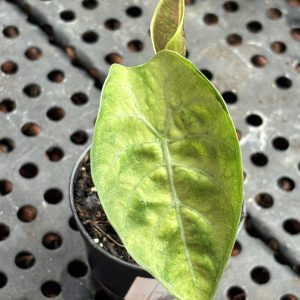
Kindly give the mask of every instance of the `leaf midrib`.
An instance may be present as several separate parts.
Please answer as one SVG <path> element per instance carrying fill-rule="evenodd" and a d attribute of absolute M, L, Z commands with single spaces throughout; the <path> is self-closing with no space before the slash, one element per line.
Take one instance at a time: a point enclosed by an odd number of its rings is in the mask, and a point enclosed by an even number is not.
<path fill-rule="evenodd" d="M 172 161 L 168 146 L 170 141 L 165 137 L 167 137 L 171 119 L 173 111 L 165 97 L 165 103 L 167 104 L 167 108 L 163 135 L 162 136 L 141 111 L 140 106 L 136 98 L 135 99 L 136 107 L 139 113 L 136 117 L 143 122 L 148 129 L 160 142 L 166 169 L 168 182 L 171 190 L 171 198 L 175 209 L 177 222 L 178 226 L 180 230 L 180 234 L 184 249 L 186 259 L 188 264 L 195 293 L 198 299 L 199 297 L 199 291 L 197 288 L 197 282 L 195 274 L 193 265 L 186 240 L 186 236 L 185 231 L 182 220 L 180 210 L 181 202 L 177 195 L 174 179 Z"/>
<path fill-rule="evenodd" d="M 173 174 L 172 163 L 171 157 L 169 152 L 168 145 L 166 140 L 164 140 L 161 144 L 163 155 L 166 165 L 167 176 L 169 185 L 171 189 L 171 196 L 174 206 L 176 213 L 177 222 L 180 229 L 180 233 L 184 248 L 185 254 L 189 267 L 195 292 L 199 297 L 198 292 L 196 281 L 196 277 L 194 271 L 193 263 L 192 263 L 186 240 L 185 232 L 180 212 L 180 201 L 178 198 L 175 186 Z"/>
<path fill-rule="evenodd" d="M 197 288 L 197 282 L 195 274 L 193 265 L 186 240 L 186 235 L 181 216 L 180 207 L 182 202 L 178 197 L 174 180 L 173 169 L 173 165 L 168 145 L 178 141 L 176 140 L 168 140 L 168 133 L 170 125 L 170 122 L 172 118 L 173 110 L 167 100 L 167 95 L 164 95 L 164 101 L 167 107 L 164 130 L 162 134 L 154 127 L 142 111 L 136 97 L 134 96 L 135 103 L 138 114 L 129 116 L 134 118 L 135 117 L 141 121 L 148 129 L 158 140 L 158 142 L 161 146 L 165 163 L 165 167 L 167 172 L 167 178 L 171 191 L 171 197 L 176 214 L 177 222 L 178 226 L 180 230 L 180 234 L 184 249 L 186 259 L 188 264 L 195 293 L 198 299 L 200 299 L 199 291 Z M 183 137 L 183 140 L 188 138 L 190 137 Z M 204 221 L 208 221 L 206 217 Z M 206 136 L 205 134 L 202 135 Z"/>

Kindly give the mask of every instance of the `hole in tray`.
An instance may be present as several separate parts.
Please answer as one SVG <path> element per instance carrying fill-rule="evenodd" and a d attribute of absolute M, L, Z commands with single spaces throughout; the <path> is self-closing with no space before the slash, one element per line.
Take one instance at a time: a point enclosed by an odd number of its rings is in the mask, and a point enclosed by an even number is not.
<path fill-rule="evenodd" d="M 62 201 L 63 197 L 63 194 L 61 190 L 57 188 L 49 188 L 44 194 L 44 198 L 47 203 L 52 204 L 57 204 Z"/>
<path fill-rule="evenodd" d="M 233 104 L 237 102 L 238 98 L 236 94 L 234 92 L 230 91 L 225 91 L 222 95 L 222 96 L 227 104 Z"/>
<path fill-rule="evenodd" d="M 296 41 L 300 41 L 300 28 L 295 28 L 291 30 L 291 35 Z"/>
<path fill-rule="evenodd" d="M 266 166 L 268 162 L 268 158 L 267 157 L 264 153 L 260 152 L 258 152 L 253 154 L 252 154 L 250 158 L 251 158 L 252 163 L 257 166 L 260 167 Z"/>
<path fill-rule="evenodd" d="M 93 299 L 98 300 L 112 300 L 115 298 L 113 298 L 109 295 L 107 294 L 105 290 L 101 289 L 97 291 L 95 295 L 95 298 Z"/>
<path fill-rule="evenodd" d="M 252 237 L 256 238 L 260 238 L 260 235 L 258 231 L 254 226 L 253 224 L 252 217 L 248 214 L 245 219 L 245 223 L 244 224 L 246 225 L 244 225 L 248 234 Z"/>
<path fill-rule="evenodd" d="M 295 183 L 291 178 L 287 177 L 282 177 L 280 178 L 279 178 L 277 182 L 279 187 L 283 190 L 288 192 L 292 191 L 295 187 Z"/>
<path fill-rule="evenodd" d="M 34 207 L 30 205 L 24 205 L 26 206 L 22 206 L 18 211 L 17 215 L 20 220 L 24 222 L 31 222 L 35 220 L 37 215 L 37 209 Z"/>
<path fill-rule="evenodd" d="M 127 8 L 126 13 L 129 16 L 133 18 L 136 18 L 141 16 L 142 14 L 142 9 L 140 7 L 136 6 L 131 6 Z"/>
<path fill-rule="evenodd" d="M 56 83 L 60 83 L 64 81 L 65 77 L 64 72 L 60 70 L 51 70 L 53 71 L 49 72 L 48 77 L 49 80 Z"/>
<path fill-rule="evenodd" d="M 287 4 L 292 7 L 294 8 L 300 6 L 300 0 L 286 0 Z"/>
<path fill-rule="evenodd" d="M 71 262 L 70 262 L 67 268 L 68 271 L 70 275 L 77 278 L 82 277 L 86 275 L 88 271 L 88 269 L 87 265 L 83 262 L 79 260 L 75 260 Z"/>
<path fill-rule="evenodd" d="M 21 131 L 25 136 L 32 137 L 36 136 L 40 134 L 41 130 L 40 126 L 37 124 L 32 122 L 28 122 L 22 126 Z"/>
<path fill-rule="evenodd" d="M 40 27 L 47 35 L 50 42 L 53 41 L 54 41 L 54 31 L 53 27 L 49 24 L 41 24 Z"/>
<path fill-rule="evenodd" d="M 15 110 L 16 108 L 16 104 L 14 100 L 6 98 L 7 99 L 3 99 L 0 103 L 0 112 L 7 113 L 9 113 Z"/>
<path fill-rule="evenodd" d="M 18 27 L 14 26 L 10 25 L 12 26 L 6 26 L 3 30 L 3 32 L 2 30 L 4 36 L 8 38 L 15 38 L 19 35 L 19 31 Z"/>
<path fill-rule="evenodd" d="M 87 31 L 83 33 L 82 36 L 83 41 L 90 44 L 95 43 L 98 41 L 99 37 L 97 33 L 93 31 Z"/>
<path fill-rule="evenodd" d="M 54 250 L 59 248 L 62 244 L 62 239 L 58 234 L 54 233 L 47 233 L 43 238 L 42 242 L 45 247 L 50 250 Z"/>
<path fill-rule="evenodd" d="M 282 16 L 282 12 L 277 8 L 271 8 L 267 10 L 266 14 L 269 19 L 273 20 L 277 20 L 281 18 Z"/>
<path fill-rule="evenodd" d="M 226 1 L 223 5 L 224 10 L 228 12 L 235 12 L 239 10 L 239 6 L 237 2 L 233 1 Z"/>
<path fill-rule="evenodd" d="M 271 46 L 271 50 L 275 53 L 279 54 L 284 53 L 287 49 L 286 43 L 285 45 L 284 43 L 279 41 L 276 41 L 272 43 Z"/>
<path fill-rule="evenodd" d="M 263 208 L 268 208 L 272 207 L 274 202 L 273 198 L 270 194 L 266 193 L 260 193 L 255 196 L 255 200 L 258 205 Z"/>
<path fill-rule="evenodd" d="M 281 76 L 277 78 L 276 81 L 275 80 L 277 86 L 282 89 L 287 89 L 291 87 L 292 85 L 292 80 L 284 76 Z"/>
<path fill-rule="evenodd" d="M 249 21 L 251 22 L 247 23 L 246 28 L 247 28 L 249 32 L 253 33 L 257 33 L 261 31 L 262 29 L 263 28 L 261 23 L 257 21 Z"/>
<path fill-rule="evenodd" d="M 61 148 L 57 147 L 53 147 L 49 148 L 46 152 L 46 157 L 51 161 L 55 162 L 59 161 L 63 158 L 64 154 L 63 150 Z"/>
<path fill-rule="evenodd" d="M 127 47 L 129 51 L 134 52 L 139 52 L 143 50 L 144 46 L 143 42 L 139 40 L 133 40 L 129 42 L 128 41 Z"/>
<path fill-rule="evenodd" d="M 35 258 L 32 253 L 25 251 L 18 253 L 15 258 L 15 263 L 19 268 L 24 269 L 28 269 L 33 266 L 35 262 Z"/>
<path fill-rule="evenodd" d="M 88 97 L 85 93 L 81 92 L 76 92 L 78 93 L 74 93 L 71 97 L 71 100 L 73 104 L 78 105 L 83 105 L 87 103 L 88 101 Z"/>
<path fill-rule="evenodd" d="M 121 23 L 118 19 L 110 18 L 111 19 L 107 19 L 104 24 L 107 29 L 112 30 L 117 30 L 121 28 Z"/>
<path fill-rule="evenodd" d="M 218 16 L 214 14 L 210 13 L 209 13 L 205 15 L 203 19 L 203 20 L 206 25 L 210 25 L 209 26 L 218 24 Z"/>
<path fill-rule="evenodd" d="M 5 240 L 9 237 L 10 231 L 8 226 L 2 223 L 0 223 L 0 241 L 4 241 Z"/>
<path fill-rule="evenodd" d="M 257 266 L 259 267 L 255 267 L 251 272 L 251 277 L 253 280 L 255 282 L 259 284 L 263 284 L 267 283 L 270 279 L 270 274 L 267 268 L 266 268 L 262 266 Z"/>
<path fill-rule="evenodd" d="M 35 98 L 39 96 L 41 93 L 41 87 L 38 85 L 34 83 L 27 85 L 23 88 L 23 92 L 29 97 L 31 98 Z"/>
<path fill-rule="evenodd" d="M 77 56 L 76 55 L 76 49 L 74 47 L 68 46 L 64 48 L 65 52 L 67 55 L 71 60 L 73 64 L 75 64 Z"/>
<path fill-rule="evenodd" d="M 96 68 L 91 68 L 88 70 L 88 74 L 95 79 L 94 83 L 94 87 L 97 89 L 101 91 L 103 86 L 103 80 L 99 77 L 101 77 L 100 70 Z"/>
<path fill-rule="evenodd" d="M 87 9 L 94 9 L 98 6 L 98 2 L 95 0 L 84 0 L 82 3 L 83 7 Z"/>
<path fill-rule="evenodd" d="M 235 286 L 228 288 L 227 295 L 228 299 L 233 300 L 245 300 L 246 298 L 246 294 L 244 290 L 241 287 Z"/>
<path fill-rule="evenodd" d="M 200 70 L 203 74 L 208 80 L 212 80 L 213 79 L 213 75 L 212 72 L 207 69 L 202 69 Z"/>
<path fill-rule="evenodd" d="M 237 240 L 236 240 L 233 248 L 231 254 L 231 256 L 238 256 L 240 253 L 242 249 L 241 243 Z"/>
<path fill-rule="evenodd" d="M 0 154 L 3 153 L 8 153 L 12 151 L 15 147 L 15 143 L 12 139 L 8 138 L 4 138 L 0 139 Z"/>
<path fill-rule="evenodd" d="M 281 151 L 287 150 L 289 146 L 289 142 L 286 138 L 282 137 L 277 137 L 273 139 L 272 143 L 274 148 Z"/>
<path fill-rule="evenodd" d="M 299 276 L 300 276 L 300 265 L 293 265 L 292 268 L 293 271 Z"/>
<path fill-rule="evenodd" d="M 191 5 L 195 4 L 196 0 L 185 0 L 185 4 L 189 6 L 190 5 Z"/>
<path fill-rule="evenodd" d="M 247 116 L 246 121 L 248 124 L 256 127 L 260 126 L 263 122 L 263 120 L 259 115 L 255 114 L 249 114 L 251 115 Z"/>
<path fill-rule="evenodd" d="M 99 79 L 100 75 L 100 73 L 99 69 L 92 67 L 87 70 L 89 75 L 96 79 Z"/>
<path fill-rule="evenodd" d="M 63 21 L 67 22 L 71 22 L 71 21 L 75 20 L 76 16 L 74 12 L 71 10 L 65 10 L 60 13 L 60 17 Z"/>
<path fill-rule="evenodd" d="M 88 139 L 88 137 L 87 133 L 81 130 L 77 130 L 79 131 L 75 131 L 70 137 L 71 141 L 75 144 L 78 145 L 82 145 L 86 143 Z"/>
<path fill-rule="evenodd" d="M 11 182 L 5 179 L 1 179 L 3 180 L 0 180 L 0 195 L 3 196 L 4 196 L 12 192 L 13 186 Z"/>
<path fill-rule="evenodd" d="M 86 143 L 88 139 L 88 137 L 87 133 L 82 130 L 79 130 L 75 131 L 75 132 L 71 134 L 70 138 L 73 143 L 77 145 L 82 145 Z"/>
<path fill-rule="evenodd" d="M 278 253 L 274 253 L 274 258 L 276 261 L 277 262 L 280 264 L 289 266 L 289 262 L 288 261 L 281 253 L 277 252 Z"/>
<path fill-rule="evenodd" d="M 289 219 L 285 221 L 284 220 L 283 227 L 285 230 L 287 232 L 292 235 L 295 235 L 300 233 L 300 222 L 298 220 L 294 219 Z"/>
<path fill-rule="evenodd" d="M 70 228 L 74 230 L 74 231 L 78 231 L 78 228 L 74 217 L 72 216 L 71 218 L 70 216 L 69 223 Z"/>
<path fill-rule="evenodd" d="M 8 280 L 6 275 L 2 272 L 0 270 L 0 288 L 2 288 L 6 285 Z"/>
<path fill-rule="evenodd" d="M 59 121 L 63 119 L 65 115 L 65 111 L 61 108 L 56 106 L 51 108 L 47 111 L 47 116 L 50 120 L 55 121 Z"/>
<path fill-rule="evenodd" d="M 112 53 L 108 54 L 105 58 L 105 60 L 108 64 L 112 64 L 114 63 L 121 64 L 122 62 L 122 56 L 120 54 L 116 53 Z"/>
<path fill-rule="evenodd" d="M 19 170 L 20 175 L 25 178 L 29 179 L 33 178 L 38 175 L 38 167 L 33 163 L 25 163 L 24 166 L 23 164 Z"/>
<path fill-rule="evenodd" d="M 251 59 L 251 63 L 256 67 L 264 67 L 267 63 L 267 58 L 265 56 L 261 55 L 254 55 Z"/>
<path fill-rule="evenodd" d="M 298 299 L 295 295 L 291 294 L 285 294 L 287 295 L 283 295 L 280 299 L 281 300 L 298 300 Z"/>
<path fill-rule="evenodd" d="M 25 53 L 26 58 L 28 58 L 30 60 L 37 60 L 41 58 L 43 54 L 42 55 L 42 50 L 40 48 L 36 47 L 31 47 L 27 49 Z"/>
<path fill-rule="evenodd" d="M 2 72 L 8 75 L 11 75 L 16 73 L 18 69 L 18 65 L 15 62 L 11 61 L 8 61 L 4 62 L 1 66 L 1 68 Z"/>
<path fill-rule="evenodd" d="M 242 36 L 238 35 L 240 34 L 232 33 L 227 36 L 226 41 L 230 46 L 238 46 L 242 44 Z"/>
<path fill-rule="evenodd" d="M 237 133 L 238 140 L 241 140 L 242 136 L 242 132 L 240 130 L 236 129 L 236 133 Z"/>
<path fill-rule="evenodd" d="M 277 240 L 276 239 L 271 237 L 272 238 L 270 238 L 266 241 L 267 245 L 271 248 L 273 252 L 278 252 L 279 248 L 279 244 Z"/>
<path fill-rule="evenodd" d="M 46 281 L 41 287 L 41 291 L 44 296 L 48 298 L 53 298 L 58 296 L 61 292 L 61 288 L 60 284 L 55 281 Z"/>

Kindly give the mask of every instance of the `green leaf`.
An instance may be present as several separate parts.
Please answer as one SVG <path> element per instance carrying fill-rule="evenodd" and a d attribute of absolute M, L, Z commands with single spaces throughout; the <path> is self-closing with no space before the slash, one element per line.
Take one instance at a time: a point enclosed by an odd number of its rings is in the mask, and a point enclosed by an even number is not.
<path fill-rule="evenodd" d="M 166 49 L 172 50 L 184 56 L 186 52 L 184 31 L 183 26 L 184 18 L 185 0 L 160 0 L 157 6 L 152 19 L 150 29 L 152 41 L 154 48 L 156 52 Z"/>
<path fill-rule="evenodd" d="M 165 50 L 158 53 L 154 58 L 144 65 L 135 67 L 128 67 L 113 65 L 103 88 L 100 111 L 97 119 L 91 153 L 92 176 L 105 211 L 111 223 L 121 238 L 128 251 L 138 263 L 160 281 L 177 298 L 187 300 L 201 300 L 212 299 L 234 243 L 241 214 L 243 186 L 242 166 L 239 146 L 234 127 L 223 100 L 215 88 L 195 67 L 192 63 L 173 51 Z"/>

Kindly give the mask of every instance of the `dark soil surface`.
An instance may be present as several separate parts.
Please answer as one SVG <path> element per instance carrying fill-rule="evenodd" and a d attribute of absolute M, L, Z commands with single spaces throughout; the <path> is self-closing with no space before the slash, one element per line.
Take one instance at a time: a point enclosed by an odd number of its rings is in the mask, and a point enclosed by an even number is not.
<path fill-rule="evenodd" d="M 102 207 L 94 185 L 92 181 L 90 170 L 90 163 L 89 152 L 84 158 L 81 166 L 77 173 L 74 183 L 74 200 L 77 213 L 86 230 L 95 242 L 102 248 L 114 256 L 130 263 L 136 264 L 123 245 L 121 240 L 109 222 Z"/>

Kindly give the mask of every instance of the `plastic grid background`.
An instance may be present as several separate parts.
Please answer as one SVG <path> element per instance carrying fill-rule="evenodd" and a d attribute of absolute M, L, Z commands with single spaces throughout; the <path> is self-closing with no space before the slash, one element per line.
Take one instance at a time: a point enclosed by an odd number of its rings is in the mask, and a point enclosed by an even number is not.
<path fill-rule="evenodd" d="M 69 226 L 71 214 L 68 203 L 68 187 L 71 171 L 77 159 L 89 143 L 96 114 L 100 92 L 93 80 L 83 69 L 99 81 L 103 81 L 109 67 L 107 60 L 120 61 L 126 65 L 133 65 L 145 62 L 153 53 L 148 32 L 148 28 L 154 5 L 153 1 L 98 1 L 97 7 L 86 9 L 86 3 L 94 1 L 47 1 L 31 0 L 26 3 L 19 0 L 16 7 L 1 0 L 0 5 L 1 45 L 0 66 L 11 60 L 19 67 L 14 75 L 1 70 L 0 103 L 0 144 L 4 150 L 0 151 L 0 172 L 1 190 L 0 223 L 9 228 L 9 235 L 6 239 L 4 227 L 0 227 L 0 286 L 7 281 L 0 290 L 0 299 L 47 299 L 41 291 L 43 284 L 50 280 L 56 281 L 62 290 L 55 299 L 107 299 L 105 295 L 93 281 L 87 265 L 81 236 Z M 279 299 L 288 294 L 300 297 L 299 262 L 300 253 L 299 226 L 299 154 L 300 150 L 299 124 L 300 114 L 298 100 L 300 96 L 299 83 L 300 1 L 239 1 L 237 11 L 234 4 L 229 5 L 222 1 L 197 1 L 187 6 L 186 24 L 189 58 L 207 75 L 223 94 L 227 91 L 227 104 L 240 134 L 246 176 L 245 185 L 245 197 L 252 222 L 259 233 L 259 239 L 253 237 L 253 229 L 243 230 L 238 239 L 242 249 L 238 256 L 232 257 L 219 289 L 217 299 L 234 299 L 228 291 L 235 285 L 245 291 L 248 299 Z M 43 246 L 43 238 L 48 233 L 56 233 L 63 243 L 53 251 Z M 37 210 L 37 217 L 31 222 L 24 222 L 19 219 L 25 205 L 30 205 Z M 30 254 L 26 262 L 35 260 L 33 266 L 25 269 L 16 266 L 16 255 L 25 251 Z M 265 284 L 259 284 L 251 278 L 255 267 L 263 267 L 261 274 L 269 273 L 270 278 Z M 31 174 L 34 170 L 26 168 L 28 161 L 38 167 L 38 174 L 31 179 L 25 178 L 19 173 L 22 166 Z M 23 55 L 29 47 L 40 47 L 43 56 L 33 61 Z M 23 89 L 33 82 L 42 88 L 38 97 L 28 97 Z M 45 193 L 52 188 L 58 189 L 64 194 L 61 201 L 45 198 Z M 64 74 L 63 83 L 57 83 L 48 79 L 49 72 L 60 69 Z M 92 30 L 98 37 L 97 42 L 84 42 L 81 35 Z M 14 38 L 6 36 L 3 30 L 12 25 L 18 28 L 19 34 Z M 9 98 L 15 100 L 16 108 L 7 114 L 3 100 Z M 105 26 L 106 21 L 113 18 L 120 22 L 120 29 L 112 30 Z M 86 103 L 78 103 L 70 98 L 78 92 L 84 93 Z M 60 15 L 65 10 L 74 12 L 75 19 L 67 22 Z M 70 61 L 74 50 L 82 69 L 75 68 Z M 50 44 L 41 28 L 48 29 L 49 36 L 59 47 Z M 36 25 L 29 24 L 21 9 L 27 13 Z M 77 273 L 70 271 L 70 263 L 74 260 Z M 128 9 L 135 6 L 135 16 L 128 14 Z M 7 193 L 8 186 L 6 180 L 12 182 L 12 191 Z M 61 108 L 64 112 L 64 117 L 58 121 L 52 119 L 61 117 Z M 233 38 L 232 33 L 239 35 L 242 40 L 240 45 L 238 37 Z M 284 137 L 276 144 L 275 137 Z M 59 161 L 52 161 L 54 156 L 58 155 Z M 29 127 L 30 121 L 39 126 Z M 268 248 L 262 240 L 273 247 Z M 112 52 L 118 55 L 108 57 Z"/>

